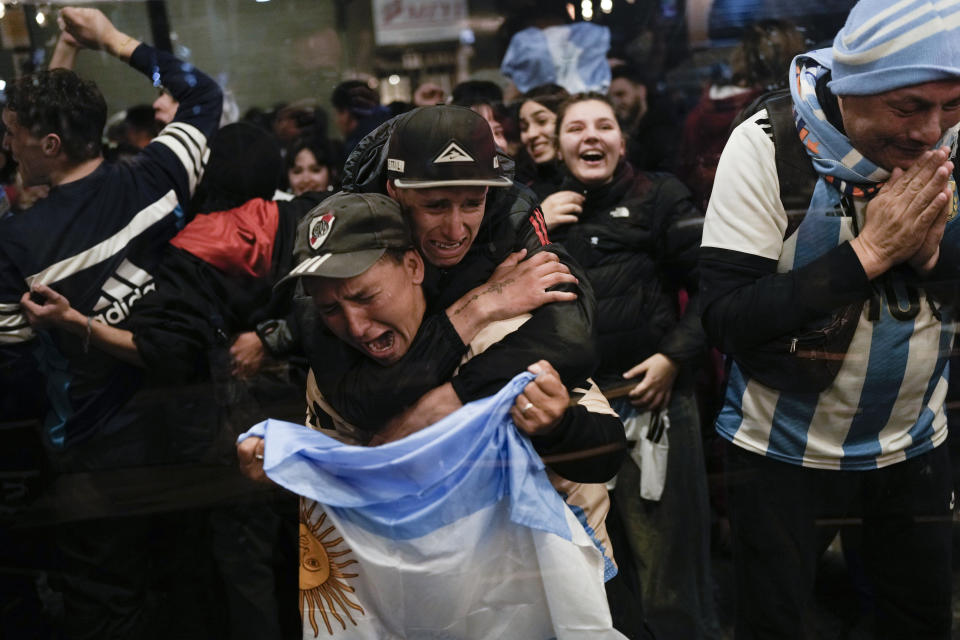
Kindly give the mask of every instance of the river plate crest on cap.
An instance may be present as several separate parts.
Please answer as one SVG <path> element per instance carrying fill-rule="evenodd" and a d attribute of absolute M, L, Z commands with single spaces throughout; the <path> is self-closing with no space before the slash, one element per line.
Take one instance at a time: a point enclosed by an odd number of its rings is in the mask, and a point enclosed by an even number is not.
<path fill-rule="evenodd" d="M 318 250 L 322 245 L 328 236 L 335 221 L 335 216 L 329 212 L 316 218 L 311 222 L 309 230 L 309 245 L 312 250 Z"/>

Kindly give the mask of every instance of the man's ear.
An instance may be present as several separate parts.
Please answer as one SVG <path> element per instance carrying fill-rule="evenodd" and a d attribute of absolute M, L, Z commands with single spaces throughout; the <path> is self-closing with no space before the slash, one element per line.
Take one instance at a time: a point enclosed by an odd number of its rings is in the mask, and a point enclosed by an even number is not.
<path fill-rule="evenodd" d="M 408 249 L 404 256 L 404 265 L 411 274 L 412 283 L 418 286 L 422 284 L 424 280 L 425 270 L 423 259 L 419 252 L 414 249 Z"/>
<path fill-rule="evenodd" d="M 57 156 L 61 149 L 61 140 L 57 134 L 51 133 L 47 133 L 41 141 L 41 149 L 45 156 L 52 157 Z"/>
<path fill-rule="evenodd" d="M 387 194 L 393 199 L 399 202 L 398 194 L 397 189 L 394 184 L 394 179 L 388 179 L 386 183 Z"/>

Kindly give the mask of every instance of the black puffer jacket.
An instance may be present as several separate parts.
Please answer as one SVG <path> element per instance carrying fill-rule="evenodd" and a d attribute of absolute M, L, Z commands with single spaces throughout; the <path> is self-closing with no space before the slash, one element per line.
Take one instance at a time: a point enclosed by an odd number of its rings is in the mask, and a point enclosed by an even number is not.
<path fill-rule="evenodd" d="M 546 234 L 536 196 L 522 184 L 507 188 L 489 188 L 485 214 L 474 242 L 462 262 L 444 271 L 427 264 L 425 287 L 429 310 L 406 356 L 388 368 L 375 363 L 322 329 L 322 323 L 305 320 L 301 325 L 316 327 L 305 343 L 319 389 L 346 420 L 366 430 L 375 430 L 431 389 L 449 380 L 463 403 L 495 393 L 512 377 L 540 358 L 550 361 L 568 385 L 579 384 L 592 373 L 597 363 L 593 340 L 594 296 L 583 272 L 558 245 L 543 244 Z M 524 247 L 531 253 L 547 249 L 558 254 L 580 280 L 576 302 L 556 303 L 539 308 L 521 328 L 462 366 L 456 376 L 452 376 L 466 350 L 443 310 L 472 288 L 484 284 L 500 261 Z M 345 165 L 343 187 L 346 191 L 386 193 L 386 144 L 396 123 L 409 115 L 410 111 L 391 120 L 369 134 L 356 148 Z M 513 160 L 501 154 L 501 167 L 512 173 Z M 309 305 L 302 312 L 311 314 Z"/>
<path fill-rule="evenodd" d="M 597 297 L 597 331 L 601 365 L 594 377 L 602 388 L 623 385 L 623 372 L 656 353 L 663 353 L 683 367 L 705 350 L 706 341 L 697 310 L 697 261 L 703 218 L 692 202 L 690 191 L 672 175 L 636 172 L 628 163 L 621 162 L 610 183 L 591 190 L 570 179 L 563 188 L 583 193 L 586 197 L 578 223 L 558 227 L 551 232 L 553 239 L 564 246 L 586 270 Z M 691 295 L 686 314 L 679 318 L 678 289 L 685 289 Z"/>

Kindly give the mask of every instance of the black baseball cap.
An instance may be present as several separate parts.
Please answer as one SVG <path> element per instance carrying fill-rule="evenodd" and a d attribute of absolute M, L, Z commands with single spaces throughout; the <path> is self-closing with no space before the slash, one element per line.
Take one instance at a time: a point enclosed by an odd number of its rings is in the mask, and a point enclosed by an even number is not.
<path fill-rule="evenodd" d="M 278 282 L 277 286 L 300 277 L 350 278 L 366 272 L 388 249 L 412 249 L 414 244 L 398 203 L 386 195 L 371 193 L 350 193 L 340 192 L 326 199 L 308 212 L 298 226 L 294 249 L 297 266 Z"/>
<path fill-rule="evenodd" d="M 456 186 L 482 186 L 507 187 L 512 185 L 512 180 L 502 174 L 490 126 L 484 118 L 468 108 L 448 105 L 437 105 L 416 109 L 398 122 L 388 143 L 387 174 L 397 188 L 426 188 Z"/>

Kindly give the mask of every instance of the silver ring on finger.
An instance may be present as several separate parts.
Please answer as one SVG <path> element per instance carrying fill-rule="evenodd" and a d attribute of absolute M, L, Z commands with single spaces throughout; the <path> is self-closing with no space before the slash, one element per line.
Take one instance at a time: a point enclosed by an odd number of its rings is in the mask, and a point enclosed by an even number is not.
<path fill-rule="evenodd" d="M 521 415 L 525 415 L 526 411 L 533 407 L 534 406 L 532 402 L 528 402 L 520 409 Z"/>

